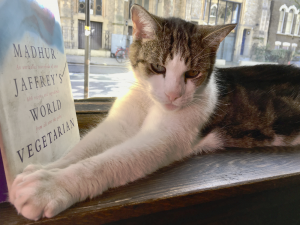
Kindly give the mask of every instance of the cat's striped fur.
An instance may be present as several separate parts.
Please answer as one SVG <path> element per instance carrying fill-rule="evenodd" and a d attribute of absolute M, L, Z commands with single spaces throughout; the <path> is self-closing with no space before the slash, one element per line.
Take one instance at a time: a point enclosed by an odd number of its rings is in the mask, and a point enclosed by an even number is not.
<path fill-rule="evenodd" d="M 278 65 L 258 65 L 250 67 L 241 67 L 221 69 L 216 70 L 216 79 L 218 87 L 218 100 L 217 107 L 206 126 L 199 135 L 204 136 L 212 132 L 217 132 L 222 139 L 224 147 L 245 147 L 289 145 L 293 145 L 300 144 L 300 73 L 300 69 L 292 66 Z"/>

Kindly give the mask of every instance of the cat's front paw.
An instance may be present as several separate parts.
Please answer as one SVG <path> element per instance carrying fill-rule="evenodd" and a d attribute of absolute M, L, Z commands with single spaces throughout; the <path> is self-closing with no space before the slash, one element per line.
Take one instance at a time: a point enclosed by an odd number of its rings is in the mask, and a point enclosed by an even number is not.
<path fill-rule="evenodd" d="M 43 168 L 41 165 L 37 164 L 38 165 L 33 164 L 29 164 L 31 165 L 26 166 L 23 171 L 22 173 L 18 174 L 13 183 L 16 187 L 16 185 L 23 182 L 24 177 L 25 177 L 34 172 Z M 11 195 L 12 191 L 10 191 L 9 196 L 10 202 L 13 203 L 13 201 Z"/>
<path fill-rule="evenodd" d="M 60 169 L 54 169 L 52 170 L 39 170 L 28 175 L 22 177 L 22 180 L 17 177 L 12 186 L 9 195 L 10 201 L 16 208 L 18 212 L 28 219 L 37 220 L 43 217 L 53 217 L 73 204 L 74 202 L 70 193 L 67 189 L 67 185 L 66 180 L 62 174 Z"/>

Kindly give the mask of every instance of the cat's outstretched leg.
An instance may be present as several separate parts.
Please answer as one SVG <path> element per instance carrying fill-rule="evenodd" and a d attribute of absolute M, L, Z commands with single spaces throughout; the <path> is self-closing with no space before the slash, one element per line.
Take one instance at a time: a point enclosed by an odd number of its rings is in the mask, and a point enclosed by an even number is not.
<path fill-rule="evenodd" d="M 22 183 L 13 185 L 11 200 L 19 212 L 27 218 L 36 220 L 43 216 L 50 217 L 54 216 L 76 202 L 81 201 L 89 197 L 93 197 L 98 195 L 109 188 L 119 186 L 135 180 L 153 172 L 158 169 L 193 153 L 192 149 L 192 144 L 198 136 L 198 126 L 200 121 L 196 118 L 187 117 L 184 111 L 167 115 L 163 115 L 163 113 L 154 107 L 150 114 L 146 119 L 140 131 L 131 138 L 120 144 L 112 147 L 101 154 L 82 160 L 63 169 L 39 170 L 25 177 Z M 96 148 L 99 143 L 95 140 L 92 144 Z"/>
<path fill-rule="evenodd" d="M 122 98 L 116 100 L 107 118 L 88 134 L 72 149 L 68 153 L 58 160 L 45 166 L 37 164 L 27 166 L 22 173 L 17 176 L 14 181 L 14 186 L 15 186 L 22 182 L 26 176 L 40 169 L 48 170 L 56 168 L 63 168 L 89 157 L 99 154 L 115 145 L 123 142 L 137 133 L 146 115 L 147 105 L 148 101 L 147 97 L 137 90 L 132 90 Z M 10 197 L 12 192 L 10 191 Z"/>
<path fill-rule="evenodd" d="M 30 165 L 23 170 L 28 174 L 39 169 L 44 169 L 63 168 L 84 159 L 98 154 L 112 147 L 113 146 L 123 142 L 137 133 L 146 115 L 146 109 L 149 99 L 137 90 L 133 89 L 125 96 L 116 100 L 111 109 L 107 118 L 83 138 L 78 144 L 60 159 L 45 166 L 37 165 Z"/>

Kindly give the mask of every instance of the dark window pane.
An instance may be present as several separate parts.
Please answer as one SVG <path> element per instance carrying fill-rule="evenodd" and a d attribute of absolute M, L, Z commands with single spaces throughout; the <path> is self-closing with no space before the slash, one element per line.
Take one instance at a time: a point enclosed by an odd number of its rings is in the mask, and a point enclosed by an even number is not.
<path fill-rule="evenodd" d="M 216 23 L 217 16 L 218 6 L 218 0 L 211 0 L 209 11 L 209 25 L 215 25 Z"/>
<path fill-rule="evenodd" d="M 233 16 L 233 3 L 231 2 L 227 2 L 226 14 L 225 23 L 226 24 L 230 24 Z"/>
<path fill-rule="evenodd" d="M 233 14 L 231 23 L 238 23 L 239 9 L 240 4 L 234 4 L 233 9 Z"/>
<path fill-rule="evenodd" d="M 102 15 L 102 0 L 97 0 L 96 3 L 96 15 Z"/>
<path fill-rule="evenodd" d="M 219 25 L 223 25 L 225 20 L 226 3 L 225 1 L 224 1 L 220 1 L 219 4 L 217 19 L 217 24 Z"/>
<path fill-rule="evenodd" d="M 128 26 L 128 35 L 132 35 L 132 26 Z"/>
<path fill-rule="evenodd" d="M 205 20 L 205 16 L 207 8 L 207 0 L 205 0 L 204 7 L 203 18 L 201 19 Z"/>
<path fill-rule="evenodd" d="M 211 0 L 207 0 L 205 3 L 205 7 L 204 18 L 204 24 L 208 24 L 210 10 L 211 2 Z"/>
<path fill-rule="evenodd" d="M 147 10 L 149 10 L 149 0 L 144 0 L 144 8 Z"/>
<path fill-rule="evenodd" d="M 90 14 L 93 15 L 94 13 L 94 0 L 90 0 Z"/>
<path fill-rule="evenodd" d="M 131 14 L 130 10 L 133 4 L 133 0 L 129 0 L 129 19 L 131 19 Z"/>
<path fill-rule="evenodd" d="M 83 20 L 78 20 L 78 49 L 84 49 L 85 47 L 85 21 Z"/>
<path fill-rule="evenodd" d="M 85 13 L 85 0 L 78 0 L 78 12 L 81 13 Z"/>

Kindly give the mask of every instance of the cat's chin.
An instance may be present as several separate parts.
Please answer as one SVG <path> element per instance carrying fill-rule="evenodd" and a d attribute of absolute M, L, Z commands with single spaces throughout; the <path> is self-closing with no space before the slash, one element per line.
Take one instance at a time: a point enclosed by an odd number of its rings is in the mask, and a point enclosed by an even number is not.
<path fill-rule="evenodd" d="M 176 106 L 172 104 L 164 104 L 164 108 L 168 111 L 174 111 L 180 108 L 178 107 L 180 106 Z"/>

